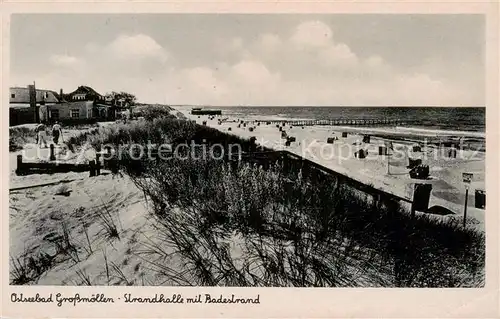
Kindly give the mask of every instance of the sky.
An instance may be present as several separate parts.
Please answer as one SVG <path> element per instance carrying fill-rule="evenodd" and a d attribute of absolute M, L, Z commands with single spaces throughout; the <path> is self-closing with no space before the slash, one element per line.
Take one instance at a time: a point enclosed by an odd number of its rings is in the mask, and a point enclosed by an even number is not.
<path fill-rule="evenodd" d="M 243 105 L 322 106 L 485 106 L 485 17 L 480 15 L 440 15 L 328 14 L 322 15 L 270 14 L 40 14 L 11 15 L 10 70 L 10 86 L 25 86 L 35 81 L 37 88 L 72 91 L 80 85 L 89 85 L 102 94 L 112 91 L 125 91 L 135 94 L 139 101 L 149 103 L 186 104 L 222 106 Z"/>

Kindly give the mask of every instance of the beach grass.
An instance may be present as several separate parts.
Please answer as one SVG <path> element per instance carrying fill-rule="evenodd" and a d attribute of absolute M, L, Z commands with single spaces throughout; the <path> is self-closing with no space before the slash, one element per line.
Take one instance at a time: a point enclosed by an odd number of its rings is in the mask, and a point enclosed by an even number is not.
<path fill-rule="evenodd" d="M 165 245 L 170 245 L 186 271 L 181 279 L 171 266 L 172 277 L 185 284 L 208 285 L 283 286 L 336 286 L 445 287 L 479 286 L 484 284 L 484 235 L 471 229 L 463 229 L 458 221 L 438 221 L 423 215 L 412 217 L 395 202 L 387 199 L 373 200 L 331 176 L 326 176 L 319 180 L 300 173 L 288 172 L 279 164 L 273 164 L 266 168 L 242 162 L 236 164 L 220 160 L 201 159 L 174 160 L 153 163 L 144 161 L 139 173 L 133 161 L 122 161 L 121 165 L 153 203 L 158 233 Z M 146 124 L 140 122 L 104 129 L 89 137 L 90 143 L 139 143 L 168 141 L 174 144 L 193 140 L 200 143 L 221 143 L 226 146 L 232 143 L 240 143 L 243 150 L 250 150 L 252 143 L 248 140 L 187 121 L 162 118 L 150 121 Z M 162 247 L 149 248 L 149 260 L 166 260 Z M 163 274 L 167 272 L 159 261 L 154 261 L 155 269 Z M 228 248 L 238 242 L 238 248 Z"/>
<path fill-rule="evenodd" d="M 299 175 L 286 174 L 278 164 L 267 170 L 246 163 L 233 170 L 231 165 L 213 161 L 200 160 L 158 164 L 140 177 L 134 177 L 137 184 L 153 201 L 159 236 L 163 238 L 160 242 L 174 247 L 179 260 L 191 265 L 185 281 L 200 285 L 287 286 L 322 286 L 345 287 L 368 286 L 403 287 L 451 287 L 480 285 L 483 279 L 481 273 L 484 266 L 484 236 L 472 230 L 463 230 L 458 223 L 436 221 L 424 216 L 412 217 L 394 202 L 369 202 L 354 191 L 332 179 L 329 188 Z M 229 245 L 239 243 L 237 256 L 231 256 Z M 156 258 L 163 259 L 161 249 L 157 247 Z"/>
<path fill-rule="evenodd" d="M 30 143 L 36 143 L 36 133 L 34 128 L 23 126 L 18 126 L 16 127 L 9 127 L 9 152 L 17 151 L 22 149 L 25 144 Z"/>
<path fill-rule="evenodd" d="M 261 166 L 242 161 L 217 160 L 203 157 L 204 149 L 198 149 L 198 157 L 165 161 L 157 161 L 122 159 L 120 165 L 151 203 L 154 232 L 137 255 L 149 264 L 148 271 L 163 279 L 162 283 L 171 285 L 313 287 L 317 286 L 342 287 L 484 287 L 485 243 L 484 234 L 461 226 L 460 221 L 440 221 L 424 215 L 412 216 L 396 202 L 387 198 L 374 199 L 333 176 L 314 176 L 301 171 L 289 171 L 279 162 Z M 72 138 L 71 143 L 78 145 L 88 143 L 98 149 L 106 145 L 180 143 L 222 144 L 226 148 L 238 143 L 243 151 L 252 150 L 253 142 L 209 127 L 182 120 L 162 117 L 140 121 L 97 128 Z M 18 282 L 25 280 L 27 271 L 22 262 L 16 261 Z"/>

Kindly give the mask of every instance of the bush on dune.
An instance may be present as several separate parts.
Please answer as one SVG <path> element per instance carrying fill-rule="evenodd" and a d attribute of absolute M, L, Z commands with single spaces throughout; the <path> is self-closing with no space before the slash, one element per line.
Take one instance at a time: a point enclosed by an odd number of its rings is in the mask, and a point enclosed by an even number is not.
<path fill-rule="evenodd" d="M 138 105 L 140 106 L 135 106 L 133 110 L 133 116 L 136 117 L 143 117 L 148 121 L 152 121 L 153 119 L 161 117 L 173 118 L 177 117 L 175 115 L 171 114 L 172 109 L 169 107 L 165 105 Z"/>
<path fill-rule="evenodd" d="M 34 128 L 25 127 L 20 125 L 19 127 L 9 127 L 9 152 L 13 152 L 22 149 L 25 144 L 30 143 L 36 143 L 36 134 Z"/>

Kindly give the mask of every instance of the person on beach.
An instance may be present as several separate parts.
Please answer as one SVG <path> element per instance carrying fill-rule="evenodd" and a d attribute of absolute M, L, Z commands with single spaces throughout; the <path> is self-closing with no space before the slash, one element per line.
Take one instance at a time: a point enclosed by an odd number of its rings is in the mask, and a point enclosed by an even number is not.
<path fill-rule="evenodd" d="M 59 138 L 60 136 L 62 140 L 62 130 L 60 124 L 56 121 L 52 128 L 52 135 L 54 144 L 57 145 L 59 140 Z"/>
<path fill-rule="evenodd" d="M 46 126 L 42 123 L 40 123 L 35 129 L 35 131 L 37 135 L 37 143 L 40 148 L 41 148 L 43 142 L 45 148 L 47 148 L 47 143 Z"/>

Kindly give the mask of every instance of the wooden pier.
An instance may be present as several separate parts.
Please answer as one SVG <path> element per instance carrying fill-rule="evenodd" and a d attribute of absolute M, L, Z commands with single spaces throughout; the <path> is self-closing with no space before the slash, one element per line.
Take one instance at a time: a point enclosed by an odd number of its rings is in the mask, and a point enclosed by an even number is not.
<path fill-rule="evenodd" d="M 331 126 L 340 126 L 344 125 L 355 126 L 374 126 L 399 125 L 416 124 L 417 120 L 411 120 L 393 119 L 384 118 L 380 119 L 341 119 L 319 120 L 255 120 L 252 122 L 259 123 L 270 124 L 274 125 L 278 124 L 279 125 L 283 124 L 295 126 L 314 126 L 318 125 Z"/>

